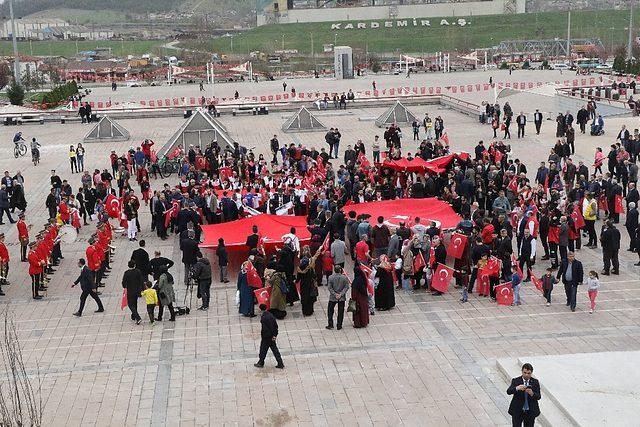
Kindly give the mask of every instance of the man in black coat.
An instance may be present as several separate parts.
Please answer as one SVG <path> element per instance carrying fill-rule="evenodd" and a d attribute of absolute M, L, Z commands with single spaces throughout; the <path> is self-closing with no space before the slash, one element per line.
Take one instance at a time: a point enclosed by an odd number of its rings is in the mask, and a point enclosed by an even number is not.
<path fill-rule="evenodd" d="M 104 312 L 104 307 L 96 291 L 96 286 L 94 280 L 95 275 L 86 265 L 85 259 L 81 258 L 78 261 L 78 266 L 81 270 L 79 277 L 74 281 L 73 288 L 80 282 L 82 293 L 80 299 L 80 306 L 77 312 L 72 315 L 80 317 L 84 308 L 87 297 L 91 296 L 96 302 L 99 308 L 94 312 L 99 313 Z"/>
<path fill-rule="evenodd" d="M 534 426 L 535 418 L 540 415 L 540 411 L 538 402 L 541 398 L 540 385 L 537 379 L 532 378 L 533 366 L 526 362 L 522 367 L 522 376 L 511 379 L 511 383 L 507 390 L 507 394 L 513 396 L 509 407 L 508 413 L 512 416 L 512 426 L 519 427 L 523 425 L 526 427 Z"/>
<path fill-rule="evenodd" d="M 246 245 L 250 252 L 252 249 L 256 249 L 259 243 L 259 239 L 258 228 L 255 224 L 252 227 L 252 234 L 247 237 L 246 241 Z"/>
<path fill-rule="evenodd" d="M 584 272 L 581 261 L 575 260 L 575 254 L 572 252 L 568 252 L 567 258 L 562 260 L 556 276 L 557 279 L 561 279 L 565 289 L 566 299 L 566 305 L 570 307 L 572 312 L 575 312 L 576 305 L 577 287 L 582 284 Z"/>
<path fill-rule="evenodd" d="M 626 218 L 625 224 L 628 234 L 630 238 L 630 245 L 628 251 L 632 252 L 636 251 L 638 247 L 638 243 L 636 239 L 636 229 L 638 228 L 639 220 L 639 213 L 635 202 L 631 202 L 628 206 L 628 210 Z"/>
<path fill-rule="evenodd" d="M 618 256 L 620 245 L 620 240 L 621 238 L 619 230 L 616 229 L 611 220 L 607 220 L 602 230 L 600 238 L 602 248 L 604 268 L 602 272 L 603 275 L 609 275 L 611 264 L 613 264 L 613 270 L 610 272 L 618 276 L 619 272 L 619 261 Z"/>
<path fill-rule="evenodd" d="M 141 294 L 144 284 L 143 275 L 135 266 L 135 262 L 131 260 L 128 263 L 129 269 L 124 272 L 122 280 L 122 287 L 126 290 L 128 307 L 131 311 L 131 319 L 135 321 L 137 325 L 141 323 L 141 318 L 137 310 L 137 301 Z"/>
<path fill-rule="evenodd" d="M 284 367 L 283 361 L 276 343 L 278 332 L 278 325 L 276 319 L 271 312 L 267 310 L 265 304 L 260 304 L 260 308 L 262 312 L 261 319 L 261 338 L 259 354 L 259 361 L 253 365 L 258 368 L 264 368 L 264 363 L 268 349 L 270 348 L 277 362 L 276 368 L 283 369 Z"/>
<path fill-rule="evenodd" d="M 135 262 L 135 268 L 141 271 L 144 280 L 148 280 L 148 276 L 151 272 L 149 255 L 147 251 L 144 249 L 146 244 L 145 240 L 139 240 L 139 248 L 132 252 L 131 260 Z"/>
<path fill-rule="evenodd" d="M 171 268 L 175 263 L 171 260 L 162 256 L 160 251 L 154 251 L 154 258 L 149 261 L 150 271 L 152 275 L 154 280 L 158 280 L 159 276 L 160 276 L 161 272 L 165 271 Z"/>
<path fill-rule="evenodd" d="M 537 108 L 533 116 L 536 130 L 536 134 L 539 135 L 542 123 L 543 118 L 542 113 L 541 114 Z"/>
<path fill-rule="evenodd" d="M 195 232 L 192 230 L 188 230 L 188 237 L 180 240 L 180 249 L 182 252 L 182 261 L 184 265 L 184 283 L 187 284 L 188 282 L 190 269 L 197 261 L 197 255 L 199 251 L 198 244 L 194 239 L 195 237 Z"/>

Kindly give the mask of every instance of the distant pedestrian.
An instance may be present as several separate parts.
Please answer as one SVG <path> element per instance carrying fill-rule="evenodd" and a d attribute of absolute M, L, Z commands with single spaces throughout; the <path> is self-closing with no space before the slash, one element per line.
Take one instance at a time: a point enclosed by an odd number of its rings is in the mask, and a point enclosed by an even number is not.
<path fill-rule="evenodd" d="M 278 334 L 278 326 L 277 321 L 273 314 L 267 310 L 266 304 L 260 304 L 260 310 L 262 311 L 261 320 L 261 338 L 259 354 L 259 361 L 253 365 L 258 368 L 264 368 L 264 363 L 268 349 L 270 348 L 277 362 L 276 368 L 283 369 L 284 367 L 283 361 L 276 343 L 276 341 Z"/>

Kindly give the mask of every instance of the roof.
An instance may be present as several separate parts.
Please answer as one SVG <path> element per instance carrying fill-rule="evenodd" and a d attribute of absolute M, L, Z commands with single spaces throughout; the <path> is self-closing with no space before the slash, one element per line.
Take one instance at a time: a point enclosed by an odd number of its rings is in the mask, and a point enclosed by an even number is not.
<path fill-rule="evenodd" d="M 303 106 L 281 126 L 284 132 L 293 132 L 316 131 L 325 131 L 327 128 L 305 107 Z"/>
<path fill-rule="evenodd" d="M 84 138 L 84 142 L 105 142 L 126 141 L 130 139 L 130 135 L 128 131 L 107 116 L 103 116 L 99 121 Z"/>
<path fill-rule="evenodd" d="M 397 123 L 411 123 L 416 120 L 416 116 L 407 109 L 400 101 L 396 101 L 394 105 L 393 105 L 386 111 L 382 115 L 377 118 L 375 123 L 379 127 L 383 127 Z"/>
<path fill-rule="evenodd" d="M 205 110 L 197 108 L 189 118 L 177 131 L 158 152 L 159 157 L 166 155 L 177 146 L 181 146 L 186 151 L 189 145 L 199 146 L 204 149 L 211 141 L 217 141 L 223 151 L 226 148 L 233 149 L 235 141 L 230 136 L 225 127 Z"/>

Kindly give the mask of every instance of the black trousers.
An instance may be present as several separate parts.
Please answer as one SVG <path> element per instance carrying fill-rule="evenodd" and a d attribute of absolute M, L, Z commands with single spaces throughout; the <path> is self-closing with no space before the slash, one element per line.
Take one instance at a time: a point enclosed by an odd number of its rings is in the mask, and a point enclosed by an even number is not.
<path fill-rule="evenodd" d="M 146 307 L 147 307 L 147 311 L 150 321 L 150 323 L 153 323 L 155 321 L 154 314 L 155 308 L 155 304 L 147 304 Z"/>
<path fill-rule="evenodd" d="M 512 415 L 512 427 L 533 427 L 535 423 L 535 417 L 528 411 L 525 411 Z"/>
<path fill-rule="evenodd" d="M 551 295 L 552 289 L 547 289 L 543 291 L 544 298 L 546 299 L 547 303 L 551 303 Z"/>
<path fill-rule="evenodd" d="M 328 326 L 333 327 L 333 317 L 336 304 L 338 306 L 337 323 L 337 327 L 341 329 L 344 317 L 345 301 L 328 301 Z"/>
<path fill-rule="evenodd" d="M 531 271 L 533 263 L 529 257 L 524 258 L 520 257 L 522 258 L 519 261 L 519 266 L 522 271 L 523 269 L 523 275 L 526 274 L 526 280 L 530 280 L 531 278 Z M 524 267 L 526 266 L 526 272 L 524 268 Z"/>
<path fill-rule="evenodd" d="M 27 257 L 28 241 L 25 240 L 24 242 L 22 241 L 20 242 L 21 246 L 21 261 L 27 261 Z"/>
<path fill-rule="evenodd" d="M 131 314 L 131 319 L 135 321 L 141 320 L 141 318 L 138 312 L 137 307 L 137 296 L 127 295 L 127 301 L 129 310 L 130 308 Z"/>
<path fill-rule="evenodd" d="M 550 255 L 551 265 L 553 267 L 557 267 L 558 265 L 558 247 L 557 243 L 551 242 L 549 242 Z"/>
<path fill-rule="evenodd" d="M 209 307 L 210 297 L 211 279 L 207 281 L 200 281 L 198 284 L 198 293 L 202 299 L 202 306 L 203 308 L 207 308 Z"/>
<path fill-rule="evenodd" d="M 595 228 L 595 220 L 589 220 L 585 219 L 585 227 L 589 237 L 589 242 L 588 240 L 587 246 L 597 246 L 597 238 Z"/>
<path fill-rule="evenodd" d="M 31 275 L 32 283 L 32 297 L 37 297 L 40 284 L 40 274 L 33 274 Z"/>
<path fill-rule="evenodd" d="M 518 138 L 524 137 L 525 135 L 525 126 L 523 125 L 518 125 Z"/>
<path fill-rule="evenodd" d="M 14 222 L 14 220 L 11 216 L 9 209 L 10 208 L 0 208 L 0 222 L 2 222 L 4 215 L 5 212 L 10 222 Z"/>
<path fill-rule="evenodd" d="M 541 125 L 543 123 L 539 122 L 535 122 L 536 134 L 539 134 L 540 133 Z"/>
<path fill-rule="evenodd" d="M 0 285 L 5 285 L 7 282 L 8 275 L 9 269 L 9 264 L 8 262 L 6 263 L 1 263 L 0 266 Z"/>
<path fill-rule="evenodd" d="M 567 246 L 559 245 L 560 260 L 566 260 L 568 256 L 568 248 Z"/>
<path fill-rule="evenodd" d="M 618 250 L 613 251 L 603 251 L 603 255 L 604 269 L 608 273 L 610 270 L 612 264 L 613 266 L 613 271 L 618 272 L 619 270 L 619 265 Z"/>
<path fill-rule="evenodd" d="M 272 352 L 278 364 L 279 365 L 283 365 L 283 361 L 281 355 L 277 346 L 276 342 L 270 338 L 261 338 L 259 354 L 259 363 L 263 365 L 269 348 Z"/>
<path fill-rule="evenodd" d="M 85 306 L 86 300 L 88 296 L 91 296 L 97 304 L 98 308 L 98 310 L 104 310 L 103 305 L 98 295 L 94 289 L 90 290 L 83 290 L 81 295 L 80 298 L 80 306 L 78 310 L 78 311 L 81 315 Z"/>
<path fill-rule="evenodd" d="M 172 303 L 170 304 L 168 304 L 167 307 L 170 313 L 171 319 L 175 319 L 175 311 Z M 159 307 L 158 320 L 162 320 L 164 311 L 164 306 L 160 301 Z"/>

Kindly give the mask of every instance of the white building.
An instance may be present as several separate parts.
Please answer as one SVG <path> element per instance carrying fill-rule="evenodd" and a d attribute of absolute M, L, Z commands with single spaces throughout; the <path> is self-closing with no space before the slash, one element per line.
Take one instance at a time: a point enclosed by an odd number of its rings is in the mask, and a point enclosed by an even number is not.
<path fill-rule="evenodd" d="M 15 25 L 16 37 L 21 39 L 34 38 L 34 32 L 50 27 L 60 27 L 69 26 L 70 24 L 61 19 L 57 19 L 37 18 L 33 19 L 27 18 L 15 19 Z M 8 38 L 12 37 L 12 27 L 10 19 L 1 23 L 0 28 L 0 38 Z"/>

